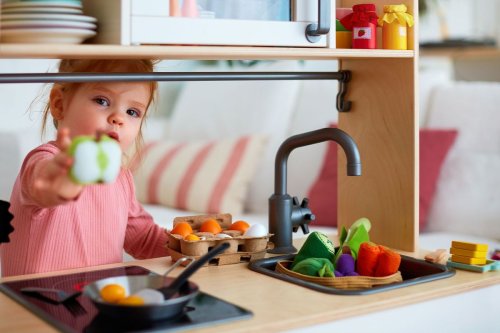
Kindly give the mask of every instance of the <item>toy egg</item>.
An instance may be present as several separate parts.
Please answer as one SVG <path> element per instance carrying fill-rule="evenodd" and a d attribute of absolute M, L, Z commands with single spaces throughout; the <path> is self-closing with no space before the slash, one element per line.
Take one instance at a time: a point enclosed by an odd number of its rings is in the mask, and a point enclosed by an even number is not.
<path fill-rule="evenodd" d="M 72 180 L 78 184 L 109 183 L 114 181 L 120 172 L 122 151 L 118 143 L 106 135 L 102 135 L 97 139 L 91 136 L 81 136 L 74 138 L 67 153 L 75 159 L 69 174 Z"/>
<path fill-rule="evenodd" d="M 267 228 L 265 227 L 261 224 L 254 224 L 250 226 L 244 234 L 244 236 L 251 237 L 262 237 L 267 236 L 268 232 L 267 233 Z"/>
<path fill-rule="evenodd" d="M 157 290 L 149 288 L 145 288 L 135 293 L 134 296 L 138 296 L 144 300 L 144 304 L 148 305 L 149 304 L 160 304 L 164 302 L 164 297 L 162 293 Z"/>

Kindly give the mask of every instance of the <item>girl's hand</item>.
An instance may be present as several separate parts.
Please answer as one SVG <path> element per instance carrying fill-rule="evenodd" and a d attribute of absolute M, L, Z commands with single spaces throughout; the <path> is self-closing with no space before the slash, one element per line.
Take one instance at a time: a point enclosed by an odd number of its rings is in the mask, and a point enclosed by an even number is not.
<path fill-rule="evenodd" d="M 67 150 L 70 145 L 71 141 L 68 128 L 63 128 L 57 131 L 56 145 L 60 148 L 61 152 L 54 156 L 54 158 L 43 163 L 35 174 L 34 182 L 35 194 L 35 200 L 39 202 L 44 206 L 52 206 L 64 203 L 68 201 L 76 199 L 82 191 L 83 186 L 73 183 L 68 175 L 70 169 L 73 163 L 73 159 L 67 154 Z"/>

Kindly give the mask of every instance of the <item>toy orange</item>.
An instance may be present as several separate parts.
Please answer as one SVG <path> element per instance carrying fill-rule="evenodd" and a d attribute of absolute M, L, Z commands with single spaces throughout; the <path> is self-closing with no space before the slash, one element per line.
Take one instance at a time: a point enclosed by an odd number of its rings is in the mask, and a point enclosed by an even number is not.
<path fill-rule="evenodd" d="M 171 234 L 176 234 L 182 236 L 182 238 L 186 238 L 185 237 L 193 232 L 192 228 L 190 224 L 186 222 L 180 222 L 175 225 L 175 227 L 171 230 Z"/>
<path fill-rule="evenodd" d="M 208 219 L 203 222 L 200 228 L 200 231 L 203 232 L 209 232 L 215 234 L 221 233 L 222 229 L 219 223 L 214 219 Z"/>
<path fill-rule="evenodd" d="M 235 222 L 230 225 L 229 230 L 235 230 L 240 231 L 244 234 L 250 226 L 246 221 L 240 220 Z"/>
<path fill-rule="evenodd" d="M 185 235 L 184 240 L 189 241 L 199 241 L 200 239 L 201 238 L 194 234 L 190 234 L 186 236 Z"/>

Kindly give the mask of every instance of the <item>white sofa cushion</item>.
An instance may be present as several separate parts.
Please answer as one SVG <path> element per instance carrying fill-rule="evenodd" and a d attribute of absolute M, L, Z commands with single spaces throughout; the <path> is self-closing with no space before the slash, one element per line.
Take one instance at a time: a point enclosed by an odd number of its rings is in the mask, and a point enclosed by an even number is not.
<path fill-rule="evenodd" d="M 458 135 L 456 141 L 443 165 L 434 200 L 429 217 L 429 231 L 451 231 L 492 238 L 500 240 L 500 225 L 498 221 L 500 217 L 500 159 L 500 113 L 497 108 L 500 103 L 500 83 L 481 83 L 459 82 L 440 86 L 433 90 L 431 97 L 426 126 L 433 128 L 453 128 L 458 130 Z"/>
<path fill-rule="evenodd" d="M 179 96 L 172 115 L 168 137 L 177 140 L 210 140 L 250 134 L 266 134 L 269 138 L 268 146 L 257 169 L 254 180 L 250 185 L 246 206 L 247 210 L 254 212 L 265 212 L 267 208 L 267 200 L 272 193 L 274 177 L 273 171 L 275 154 L 280 144 L 286 137 L 300 85 L 300 81 L 232 81 L 230 82 L 188 82 L 184 87 Z M 280 61 L 278 62 L 263 62 L 250 68 L 251 71 L 292 71 L 298 69 L 298 61 Z M 199 67 L 199 71 L 208 70 Z"/>

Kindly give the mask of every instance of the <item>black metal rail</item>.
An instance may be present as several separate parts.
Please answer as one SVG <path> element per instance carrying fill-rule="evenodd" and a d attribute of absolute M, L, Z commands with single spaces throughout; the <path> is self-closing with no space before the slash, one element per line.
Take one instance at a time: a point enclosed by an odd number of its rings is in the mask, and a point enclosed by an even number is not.
<path fill-rule="evenodd" d="M 339 80 L 339 92 L 337 95 L 337 109 L 342 112 L 350 110 L 351 102 L 344 100 L 347 89 L 347 83 L 351 76 L 349 71 L 339 71 L 337 72 L 165 72 L 143 73 L 18 73 L 0 74 L 0 84 L 37 83 L 70 82 L 116 82 L 121 81 L 134 82 L 157 81 L 245 81 L 268 80 Z"/>

